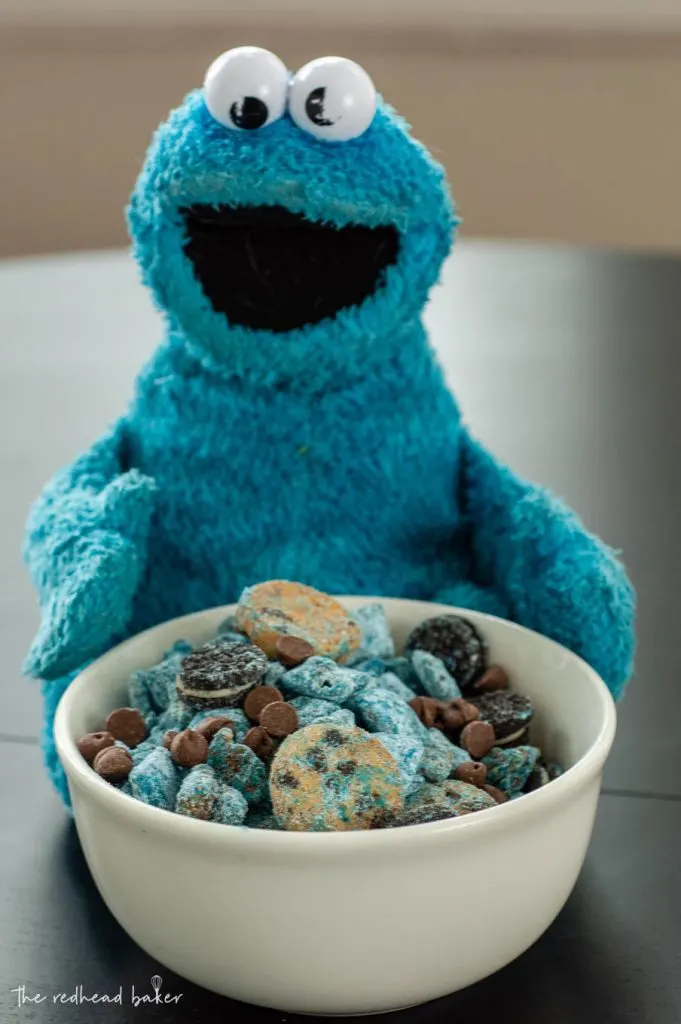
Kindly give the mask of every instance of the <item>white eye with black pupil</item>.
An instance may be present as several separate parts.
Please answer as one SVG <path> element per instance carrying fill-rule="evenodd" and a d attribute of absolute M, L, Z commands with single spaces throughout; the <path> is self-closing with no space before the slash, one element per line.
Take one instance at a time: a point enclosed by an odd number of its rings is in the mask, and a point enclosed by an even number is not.
<path fill-rule="evenodd" d="M 330 141 L 345 141 L 359 136 L 369 127 L 376 111 L 376 92 L 372 81 L 366 71 L 353 61 L 339 57 L 324 57 L 312 61 L 298 71 L 291 82 L 289 97 L 289 109 L 291 117 L 298 127 L 318 138 Z"/>
<path fill-rule="evenodd" d="M 273 53 L 257 47 L 243 46 L 226 51 L 213 62 L 207 71 L 204 82 L 204 100 L 212 117 L 227 128 L 238 130 L 253 130 L 264 126 L 281 117 L 285 110 L 288 87 L 288 72 L 282 61 Z"/>

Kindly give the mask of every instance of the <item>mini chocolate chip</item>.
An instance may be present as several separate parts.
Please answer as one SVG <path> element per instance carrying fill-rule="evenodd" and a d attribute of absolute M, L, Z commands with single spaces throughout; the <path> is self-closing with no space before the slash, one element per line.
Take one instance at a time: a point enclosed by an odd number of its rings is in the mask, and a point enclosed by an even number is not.
<path fill-rule="evenodd" d="M 442 713 L 443 730 L 448 733 L 457 733 L 463 728 L 466 723 L 463 714 L 458 708 L 448 707 Z"/>
<path fill-rule="evenodd" d="M 105 720 L 105 728 L 114 738 L 123 742 L 130 748 L 134 748 L 145 739 L 148 733 L 147 726 L 141 713 L 137 708 L 123 707 L 111 711 Z"/>
<path fill-rule="evenodd" d="M 169 749 L 171 745 L 173 739 L 179 734 L 179 730 L 169 730 L 164 734 L 162 743 L 164 748 Z"/>
<path fill-rule="evenodd" d="M 458 709 L 463 716 L 465 724 L 478 720 L 480 717 L 480 711 L 474 704 L 462 698 L 456 698 L 451 701 L 449 706 Z"/>
<path fill-rule="evenodd" d="M 243 710 L 246 716 L 251 722 L 258 723 L 262 712 L 267 705 L 276 702 L 282 702 L 284 699 L 283 695 L 276 687 L 267 685 L 260 685 L 251 690 L 244 701 Z"/>
<path fill-rule="evenodd" d="M 202 720 L 194 727 L 194 731 L 203 736 L 209 744 L 217 733 L 219 731 L 224 728 L 228 728 L 235 734 L 235 727 L 233 721 L 229 718 L 225 716 L 214 716 Z"/>
<path fill-rule="evenodd" d="M 272 756 L 275 750 L 276 746 L 275 742 L 266 730 L 261 726 L 253 726 L 246 734 L 244 738 L 243 743 L 247 746 L 263 761 L 268 761 Z"/>
<path fill-rule="evenodd" d="M 182 767 L 191 768 L 206 761 L 208 753 L 208 743 L 205 737 L 193 729 L 186 729 L 175 736 L 171 743 L 170 752 L 174 762 Z"/>
<path fill-rule="evenodd" d="M 279 700 L 266 705 L 260 714 L 260 723 L 272 737 L 281 738 L 287 736 L 298 728 L 298 716 L 295 708 L 283 700 Z"/>
<path fill-rule="evenodd" d="M 100 751 L 96 756 L 93 763 L 93 768 L 98 775 L 110 783 L 122 782 L 127 778 L 133 766 L 132 758 L 127 751 L 119 747 L 111 746 Z"/>
<path fill-rule="evenodd" d="M 485 784 L 482 788 L 487 793 L 499 804 L 507 802 L 509 798 L 507 794 L 497 787 L 490 784 Z"/>
<path fill-rule="evenodd" d="M 468 723 L 461 732 L 460 745 L 469 752 L 474 760 L 480 760 L 490 751 L 495 744 L 495 735 L 493 727 L 487 722 L 474 721 Z"/>
<path fill-rule="evenodd" d="M 85 734 L 77 743 L 78 750 L 89 765 L 93 764 L 95 758 L 99 752 L 114 745 L 114 738 L 109 732 L 102 731 Z"/>
<path fill-rule="evenodd" d="M 352 760 L 348 760 L 339 763 L 337 767 L 338 771 L 342 774 L 346 776 L 352 775 L 355 771 L 357 767 L 357 763 Z"/>
<path fill-rule="evenodd" d="M 301 664 L 315 654 L 315 648 L 305 640 L 298 637 L 287 635 L 282 635 L 277 639 L 276 646 L 276 658 L 287 668 L 294 668 Z"/>
<path fill-rule="evenodd" d="M 465 762 L 458 765 L 455 770 L 455 779 L 477 786 L 479 788 L 484 787 L 488 772 L 487 766 L 483 763 L 479 762 Z"/>
<path fill-rule="evenodd" d="M 417 696 L 409 701 L 409 704 L 413 709 L 423 724 L 430 728 L 434 727 L 441 715 L 441 702 L 436 699 L 431 697 Z"/>
<path fill-rule="evenodd" d="M 295 775 L 287 771 L 278 773 L 277 780 L 278 784 L 288 788 L 297 789 L 299 786 L 299 782 Z"/>
<path fill-rule="evenodd" d="M 484 673 L 473 685 L 473 690 L 480 692 L 493 692 L 509 688 L 509 677 L 505 669 L 498 665 L 492 665 Z"/>

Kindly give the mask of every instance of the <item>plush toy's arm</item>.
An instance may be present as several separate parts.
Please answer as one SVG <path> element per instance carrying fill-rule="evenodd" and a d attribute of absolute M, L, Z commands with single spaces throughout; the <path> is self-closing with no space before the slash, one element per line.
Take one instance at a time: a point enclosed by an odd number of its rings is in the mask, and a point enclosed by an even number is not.
<path fill-rule="evenodd" d="M 493 588 L 516 621 L 551 637 L 580 655 L 600 673 L 615 696 L 620 696 L 633 668 L 635 594 L 624 569 L 613 551 L 586 530 L 574 514 L 548 492 L 517 477 L 479 444 L 464 433 L 462 442 L 461 503 L 466 518 L 474 581 Z"/>
<path fill-rule="evenodd" d="M 131 616 L 133 599 L 146 562 L 147 538 L 154 500 L 155 483 L 148 477 L 125 466 L 125 427 L 122 421 L 66 469 L 61 471 L 50 481 L 30 512 L 24 543 L 24 557 L 41 599 L 41 624 L 24 666 L 26 673 L 44 679 L 55 679 L 101 653 L 114 636 L 124 630 Z"/>

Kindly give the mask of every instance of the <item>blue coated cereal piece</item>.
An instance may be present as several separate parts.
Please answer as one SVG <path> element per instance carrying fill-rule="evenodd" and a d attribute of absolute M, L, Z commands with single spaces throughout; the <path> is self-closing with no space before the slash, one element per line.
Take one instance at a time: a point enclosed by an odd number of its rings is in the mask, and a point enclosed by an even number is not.
<path fill-rule="evenodd" d="M 284 740 L 273 759 L 269 783 L 274 814 L 284 829 L 296 831 L 342 831 L 376 827 L 403 809 L 404 796 L 401 772 L 394 758 L 377 738 L 359 728 L 341 728 L 334 725 L 318 724 L 299 729 Z"/>
<path fill-rule="evenodd" d="M 183 660 L 192 649 L 186 641 L 178 641 L 171 650 L 166 653 L 160 662 L 148 669 L 133 672 L 128 687 L 128 695 L 131 706 L 137 707 L 146 718 L 148 711 L 164 711 L 175 696 L 176 679 L 181 670 Z"/>
<path fill-rule="evenodd" d="M 251 644 L 250 639 L 243 634 L 237 631 L 225 630 L 219 634 L 219 639 L 226 642 L 244 644 Z"/>
<path fill-rule="evenodd" d="M 428 730 L 424 746 L 424 750 L 420 766 L 420 771 L 424 778 L 433 783 L 440 783 L 445 781 L 450 775 L 454 769 L 454 764 L 456 756 L 456 748 L 443 733 L 433 728 Z M 467 760 L 470 760 L 470 755 L 467 755 Z"/>
<path fill-rule="evenodd" d="M 248 804 L 242 793 L 232 786 L 222 785 L 213 809 L 212 820 L 218 823 L 237 826 L 243 824 L 246 818 L 248 810 Z"/>
<path fill-rule="evenodd" d="M 168 730 L 182 731 L 188 727 L 194 713 L 194 711 L 187 705 L 175 694 L 166 709 L 158 718 L 157 724 L 162 733 Z"/>
<path fill-rule="evenodd" d="M 385 670 L 393 673 L 407 686 L 411 689 L 418 695 L 424 695 L 425 692 L 415 671 L 410 658 L 400 655 L 385 661 Z"/>
<path fill-rule="evenodd" d="M 281 831 L 282 827 L 277 820 L 271 809 L 259 806 L 260 807 L 250 808 L 247 816 L 244 822 L 244 826 L 257 829 Z"/>
<path fill-rule="evenodd" d="M 129 776 L 131 792 L 135 798 L 149 805 L 170 811 L 174 806 L 178 791 L 179 781 L 177 770 L 168 750 L 160 746 L 153 750 L 142 760 L 133 766 Z"/>
<path fill-rule="evenodd" d="M 351 614 L 353 619 L 359 624 L 361 632 L 361 646 L 376 658 L 392 658 L 395 653 L 395 648 L 384 606 L 380 603 L 371 603 L 354 610 Z"/>
<path fill-rule="evenodd" d="M 346 656 L 346 657 L 343 663 L 345 667 L 351 668 L 356 668 L 358 665 L 371 659 L 371 654 L 361 646 Z"/>
<path fill-rule="evenodd" d="M 230 729 L 222 729 L 217 732 L 209 747 L 207 762 L 215 771 L 221 781 L 238 790 L 250 805 L 262 802 L 267 793 L 267 773 L 265 765 L 249 747 L 232 741 Z"/>
<path fill-rule="evenodd" d="M 441 784 L 441 788 L 450 802 L 456 815 L 482 810 L 498 805 L 493 797 L 481 789 L 471 784 L 462 781 L 450 779 Z"/>
<path fill-rule="evenodd" d="M 412 652 L 412 664 L 426 694 L 436 699 L 447 701 L 461 697 L 461 691 L 456 681 L 447 669 L 441 659 L 427 651 L 417 649 Z"/>
<path fill-rule="evenodd" d="M 540 751 L 535 747 L 528 745 L 508 748 L 495 747 L 487 756 L 482 759 L 488 770 L 487 783 L 497 787 L 508 795 L 512 796 L 522 790 L 531 774 L 540 755 Z"/>
<path fill-rule="evenodd" d="M 368 730 L 372 732 L 404 733 L 421 738 L 426 734 L 427 730 L 413 709 L 399 697 L 391 692 L 380 687 L 358 689 L 348 704 Z"/>
<path fill-rule="evenodd" d="M 330 701 L 304 696 L 298 696 L 288 702 L 295 708 L 298 715 L 299 727 L 305 726 L 322 722 L 330 722 L 343 726 L 351 727 L 355 725 L 355 717 L 351 710 L 342 708 Z"/>
<path fill-rule="evenodd" d="M 291 691 L 300 695 L 324 699 L 340 705 L 346 702 L 352 695 L 356 688 L 359 674 L 351 669 L 342 668 L 329 658 L 314 655 L 297 667 L 288 671 L 281 681 L 287 691 Z"/>
<path fill-rule="evenodd" d="M 206 764 L 200 764 L 190 769 L 182 781 L 176 798 L 175 809 L 177 813 L 203 820 L 211 820 L 216 810 L 218 800 L 223 790 L 214 769 Z"/>
<path fill-rule="evenodd" d="M 236 613 L 232 613 L 225 618 L 219 625 L 217 630 L 216 637 L 222 637 L 225 633 L 234 632 L 238 632 Z"/>
<path fill-rule="evenodd" d="M 204 720 L 208 718 L 219 717 L 225 717 L 231 720 L 234 725 L 234 739 L 240 744 L 251 726 L 242 709 L 234 707 L 224 707 L 205 710 L 201 712 L 194 714 L 187 727 L 193 729 Z"/>
<path fill-rule="evenodd" d="M 264 685 L 273 686 L 278 687 L 281 681 L 286 674 L 286 668 L 279 662 L 270 662 L 263 681 Z"/>
<path fill-rule="evenodd" d="M 417 737 L 403 734 L 383 733 L 374 733 L 375 738 L 379 740 L 395 760 L 401 773 L 404 790 L 407 795 L 422 785 L 422 779 L 419 770 L 424 750 L 424 743 Z"/>
<path fill-rule="evenodd" d="M 418 695 L 408 686 L 394 673 L 389 671 L 383 673 L 378 680 L 378 684 L 382 689 L 387 690 L 399 697 L 406 702 L 408 702 Z"/>
<path fill-rule="evenodd" d="M 375 657 L 368 656 L 354 661 L 351 667 L 355 670 L 368 674 L 375 677 L 379 677 L 388 670 L 388 664 L 384 659 Z"/>

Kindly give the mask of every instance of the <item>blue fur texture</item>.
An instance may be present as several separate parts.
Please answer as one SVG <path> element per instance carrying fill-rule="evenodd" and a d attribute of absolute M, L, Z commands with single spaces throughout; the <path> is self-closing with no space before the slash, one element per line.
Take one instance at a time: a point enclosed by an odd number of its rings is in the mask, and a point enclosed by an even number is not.
<path fill-rule="evenodd" d="M 170 617 L 236 600 L 244 587 L 269 578 L 296 579 L 333 593 L 380 594 L 438 600 L 507 616 L 563 642 L 591 663 L 619 696 L 632 668 L 634 595 L 620 562 L 557 499 L 513 474 L 468 435 L 421 324 L 422 306 L 448 252 L 456 219 L 443 173 L 397 115 L 381 101 L 370 128 L 356 140 L 332 144 L 311 137 L 285 117 L 256 131 L 230 131 L 211 119 L 199 90 L 173 112 L 154 138 L 130 204 L 129 221 L 136 258 L 167 324 L 164 340 L 139 376 L 129 409 L 87 452 L 53 478 L 31 510 L 24 553 L 39 595 L 43 619 L 26 661 L 26 672 L 43 680 L 45 719 L 43 743 L 48 771 L 65 800 L 69 800 L 52 739 L 52 720 L 58 699 L 75 672 L 120 640 Z M 185 231 L 179 208 L 195 203 L 280 205 L 331 224 L 395 225 L 400 237 L 399 257 L 371 298 L 328 319 L 283 334 L 234 326 L 212 309 L 183 250 Z"/>

